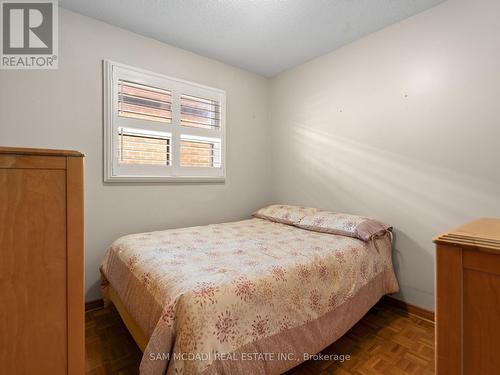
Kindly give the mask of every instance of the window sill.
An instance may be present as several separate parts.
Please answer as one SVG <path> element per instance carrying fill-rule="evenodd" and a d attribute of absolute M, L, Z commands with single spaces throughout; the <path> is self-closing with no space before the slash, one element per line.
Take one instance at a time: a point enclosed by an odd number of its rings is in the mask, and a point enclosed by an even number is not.
<path fill-rule="evenodd" d="M 104 176 L 104 182 L 111 183 L 178 183 L 182 184 L 187 183 L 196 183 L 200 184 L 205 183 L 225 183 L 225 177 L 216 177 L 194 176 L 190 177 L 158 176 Z"/>

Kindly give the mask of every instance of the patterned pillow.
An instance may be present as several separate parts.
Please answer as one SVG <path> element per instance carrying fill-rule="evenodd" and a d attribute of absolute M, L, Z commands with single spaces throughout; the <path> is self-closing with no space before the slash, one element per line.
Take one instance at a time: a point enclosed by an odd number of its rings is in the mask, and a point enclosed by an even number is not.
<path fill-rule="evenodd" d="M 296 206 L 284 205 L 271 205 L 260 209 L 251 215 L 251 216 L 285 224 L 294 225 L 298 223 L 301 219 L 308 215 L 311 215 L 319 211 L 315 208 L 308 208 Z"/>
<path fill-rule="evenodd" d="M 380 236 L 392 230 L 392 227 L 376 220 L 360 216 L 324 211 L 320 211 L 316 213 L 305 217 L 296 225 L 301 228 L 315 231 L 335 234 L 357 238 L 367 242 L 374 237 Z"/>

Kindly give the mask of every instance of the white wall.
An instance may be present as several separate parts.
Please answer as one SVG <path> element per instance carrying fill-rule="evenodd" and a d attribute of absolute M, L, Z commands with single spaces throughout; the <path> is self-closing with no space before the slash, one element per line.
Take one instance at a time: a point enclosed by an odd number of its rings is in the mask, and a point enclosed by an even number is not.
<path fill-rule="evenodd" d="M 427 308 L 433 308 L 434 252 L 431 238 L 440 232 L 480 216 L 500 216 L 500 21 L 500 2 L 493 0 L 450 0 L 445 3 L 285 73 L 270 81 L 249 73 L 76 14 L 60 8 L 60 69 L 55 71 L 0 71 L 0 144 L 14 146 L 68 148 L 86 153 L 85 179 L 87 301 L 99 297 L 98 266 L 107 247 L 114 238 L 128 233 L 240 219 L 248 216 L 251 211 L 272 201 L 296 203 L 373 216 L 392 224 L 396 227 L 395 260 L 402 291 L 398 297 Z M 227 91 L 228 154 L 227 183 L 222 185 L 106 184 L 102 182 L 102 78 L 101 61 L 104 57 L 146 69 L 220 88 Z M 266 105 L 270 93 L 273 107 Z"/>
<path fill-rule="evenodd" d="M 433 308 L 434 258 L 433 235 L 480 216 L 500 216 L 500 21 L 500 0 L 450 0 L 445 3 L 287 72 L 271 80 L 272 101 L 274 196 L 275 200 L 373 216 L 392 224 L 396 227 L 395 262 L 402 289 L 399 298 L 424 307 Z"/>
<path fill-rule="evenodd" d="M 254 210 L 268 203 L 270 198 L 268 158 L 268 136 L 267 100 L 268 82 L 259 76 L 140 36 L 60 8 L 60 52 L 59 71 L 0 71 L 0 145 L 75 149 L 85 153 L 85 214 L 86 300 L 99 298 L 98 267 L 106 249 L 116 237 L 129 233 L 226 221 L 245 218 Z M 146 184 L 103 184 L 102 65 L 104 58 L 226 90 L 227 94 L 227 179 L 225 184 L 200 185 Z"/>

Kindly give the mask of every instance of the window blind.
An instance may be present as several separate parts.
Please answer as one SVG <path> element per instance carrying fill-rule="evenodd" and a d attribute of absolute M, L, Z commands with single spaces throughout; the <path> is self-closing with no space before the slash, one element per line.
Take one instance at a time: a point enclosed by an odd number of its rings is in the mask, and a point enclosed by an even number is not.
<path fill-rule="evenodd" d="M 119 133 L 118 162 L 121 164 L 134 164 L 157 165 L 170 165 L 171 157 L 171 140 L 169 137 L 165 136 L 141 134 L 137 132 L 133 132 L 120 128 Z"/>
<path fill-rule="evenodd" d="M 187 95 L 181 95 L 181 125 L 202 128 L 219 128 L 220 124 L 220 105 L 216 101 Z"/>
<path fill-rule="evenodd" d="M 225 178 L 225 93 L 220 90 L 107 61 L 105 61 L 105 74 L 106 109 L 105 118 L 105 151 L 106 155 L 105 168 L 105 181 L 200 181 L 204 180 L 221 181 Z"/>
<path fill-rule="evenodd" d="M 209 167 L 220 168 L 220 140 L 213 141 L 207 140 L 194 139 L 182 136 L 180 144 L 180 160 L 181 166 L 190 167 Z"/>
<path fill-rule="evenodd" d="M 170 123 L 172 119 L 172 114 L 171 110 L 172 102 L 172 96 L 170 91 L 123 80 L 119 80 L 118 85 L 119 90 L 118 99 L 118 110 L 120 116 L 155 121 L 166 122 Z"/>

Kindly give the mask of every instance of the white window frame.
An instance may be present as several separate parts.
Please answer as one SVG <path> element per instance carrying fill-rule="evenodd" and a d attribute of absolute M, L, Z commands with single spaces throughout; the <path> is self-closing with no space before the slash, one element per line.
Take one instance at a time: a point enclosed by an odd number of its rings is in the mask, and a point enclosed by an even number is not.
<path fill-rule="evenodd" d="M 226 175 L 226 124 L 225 120 L 226 100 L 226 95 L 225 91 L 183 80 L 170 77 L 108 60 L 103 60 L 104 97 L 104 182 L 197 182 L 201 183 L 224 182 Z M 172 96 L 172 121 L 169 123 L 122 117 L 118 116 L 118 79 L 123 79 L 142 84 L 160 88 L 170 91 Z M 156 132 L 169 133 L 171 137 L 171 166 L 118 164 L 118 128 L 142 129 L 148 132 Z M 180 167 L 180 140 L 182 136 L 203 137 L 214 139 L 220 139 L 220 168 L 210 167 Z M 180 95 L 189 95 L 217 101 L 220 105 L 220 123 L 218 129 L 209 129 L 185 126 L 180 124 Z"/>

